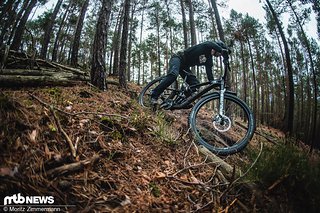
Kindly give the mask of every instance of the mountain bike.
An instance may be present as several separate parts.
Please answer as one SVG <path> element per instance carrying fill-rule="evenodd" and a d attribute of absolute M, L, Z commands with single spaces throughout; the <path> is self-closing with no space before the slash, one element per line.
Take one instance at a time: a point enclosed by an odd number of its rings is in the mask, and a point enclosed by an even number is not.
<path fill-rule="evenodd" d="M 223 55 L 224 72 L 219 79 L 213 81 L 201 83 L 194 85 L 187 85 L 186 80 L 189 74 L 188 72 L 182 84 L 179 88 L 177 80 L 160 95 L 159 109 L 170 110 L 185 109 L 192 108 L 188 121 L 194 136 L 199 143 L 204 146 L 212 152 L 219 155 L 230 155 L 242 151 L 247 145 L 253 136 L 255 129 L 255 121 L 253 113 L 246 103 L 237 97 L 236 93 L 228 90 L 226 86 L 227 74 L 230 70 L 229 57 L 228 53 Z M 161 76 L 153 80 L 144 87 L 139 95 L 139 104 L 144 107 L 151 108 L 151 94 L 153 89 L 163 80 L 165 76 Z"/>

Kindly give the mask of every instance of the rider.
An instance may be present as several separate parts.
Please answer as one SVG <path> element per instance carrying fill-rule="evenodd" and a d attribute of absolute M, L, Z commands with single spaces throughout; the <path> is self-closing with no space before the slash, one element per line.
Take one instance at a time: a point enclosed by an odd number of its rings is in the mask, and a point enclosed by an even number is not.
<path fill-rule="evenodd" d="M 218 57 L 229 51 L 227 47 L 222 41 L 211 42 L 213 41 L 207 41 L 188 48 L 183 51 L 180 51 L 175 54 L 173 54 L 169 62 L 169 66 L 168 73 L 158 86 L 152 91 L 151 98 L 151 102 L 154 106 L 158 104 L 158 98 L 164 90 L 172 84 L 177 78 L 179 74 L 185 79 L 186 73 L 190 73 L 186 80 L 189 85 L 194 85 L 199 83 L 199 82 L 195 75 L 192 74 L 190 67 L 195 66 L 200 66 L 205 65 L 207 77 L 209 81 L 213 81 L 212 67 L 213 65 L 212 56 Z M 184 69 L 186 72 L 183 72 Z"/>

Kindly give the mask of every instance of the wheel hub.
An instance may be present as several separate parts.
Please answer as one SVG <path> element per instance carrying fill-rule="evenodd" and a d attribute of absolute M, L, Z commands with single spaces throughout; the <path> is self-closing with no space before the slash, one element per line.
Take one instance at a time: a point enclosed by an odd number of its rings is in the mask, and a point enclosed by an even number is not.
<path fill-rule="evenodd" d="M 230 118 L 224 115 L 217 115 L 213 117 L 213 125 L 216 130 L 220 132 L 224 132 L 228 131 L 231 127 L 231 122 Z"/>

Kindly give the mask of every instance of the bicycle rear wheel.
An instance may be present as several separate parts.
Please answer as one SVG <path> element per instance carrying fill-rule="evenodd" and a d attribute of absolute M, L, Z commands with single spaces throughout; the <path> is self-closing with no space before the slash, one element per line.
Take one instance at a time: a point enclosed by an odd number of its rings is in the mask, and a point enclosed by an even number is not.
<path fill-rule="evenodd" d="M 147 108 L 152 108 L 151 103 L 151 94 L 153 90 L 157 87 L 164 78 L 166 76 L 162 76 L 153 80 L 144 87 L 140 93 L 138 98 L 139 102 L 140 105 Z M 163 102 L 164 100 L 173 99 L 177 93 L 178 83 L 176 80 L 174 83 L 164 90 L 165 91 L 161 94 L 159 98 L 160 102 Z"/>
<path fill-rule="evenodd" d="M 226 92 L 224 101 L 225 111 L 223 117 L 219 113 L 219 93 L 214 93 L 199 100 L 193 108 L 190 114 L 189 121 L 190 126 L 198 142 L 216 154 L 223 155 L 228 155 L 236 153 L 244 149 L 251 139 L 254 133 L 255 127 L 254 116 L 247 104 L 235 96 L 227 93 Z"/>

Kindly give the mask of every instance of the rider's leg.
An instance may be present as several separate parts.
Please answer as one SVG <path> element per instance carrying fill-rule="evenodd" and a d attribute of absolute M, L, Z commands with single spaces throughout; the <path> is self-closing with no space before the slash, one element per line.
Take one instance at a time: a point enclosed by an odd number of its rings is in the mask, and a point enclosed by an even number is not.
<path fill-rule="evenodd" d="M 189 86 L 195 85 L 200 83 L 199 81 L 189 68 L 184 68 L 184 71 L 181 71 L 180 74 L 182 76 L 183 80 L 187 74 L 186 82 L 187 82 Z M 193 91 L 191 92 L 193 92 L 198 88 L 193 88 Z"/>
<path fill-rule="evenodd" d="M 172 57 L 170 60 L 169 65 L 169 69 L 168 73 L 164 79 L 161 82 L 153 91 L 151 95 L 151 98 L 155 100 L 159 99 L 158 98 L 164 90 L 168 87 L 176 80 L 179 73 L 180 66 L 181 62 L 181 59 L 178 57 Z"/>

